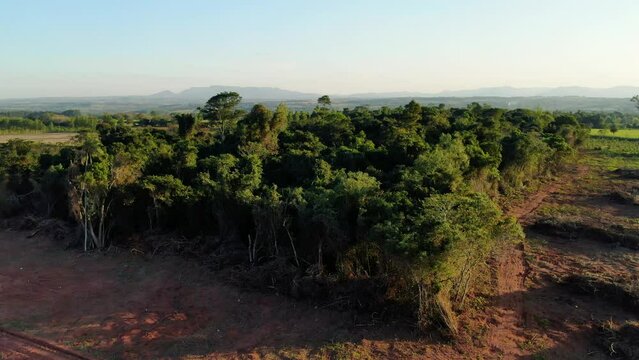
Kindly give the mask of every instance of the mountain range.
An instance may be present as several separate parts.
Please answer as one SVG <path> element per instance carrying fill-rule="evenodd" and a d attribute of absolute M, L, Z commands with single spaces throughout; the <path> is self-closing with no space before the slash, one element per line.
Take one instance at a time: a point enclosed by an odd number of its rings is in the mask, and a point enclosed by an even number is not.
<path fill-rule="evenodd" d="M 413 92 L 390 92 L 358 93 L 345 95 L 335 94 L 329 96 L 336 98 L 347 98 L 370 99 L 412 97 L 420 98 L 433 97 L 560 97 L 567 96 L 609 98 L 629 98 L 639 93 L 639 87 L 627 86 L 621 86 L 608 88 L 570 87 L 552 87 L 518 88 L 505 86 L 503 87 L 492 87 L 464 90 L 443 91 L 435 93 Z M 149 97 L 167 99 L 178 99 L 198 101 L 205 101 L 213 95 L 225 91 L 234 91 L 240 93 L 245 100 L 250 101 L 257 100 L 266 101 L 289 100 L 313 100 L 322 95 L 317 93 L 307 93 L 271 87 L 209 86 L 211 87 L 193 87 L 177 93 L 165 91 L 150 95 Z"/>
<path fill-rule="evenodd" d="M 465 90 L 444 91 L 436 93 L 408 92 L 390 92 L 345 94 L 330 94 L 335 108 L 353 107 L 362 105 L 373 107 L 405 105 L 411 98 L 425 105 L 440 104 L 459 107 L 474 102 L 505 108 L 542 108 L 548 110 L 580 111 L 617 111 L 629 113 L 638 111 L 629 100 L 632 96 L 639 94 L 639 87 L 625 86 L 608 88 L 568 87 L 542 87 L 532 88 L 494 87 Z M 269 106 L 275 106 L 280 102 L 285 102 L 292 110 L 312 110 L 321 94 L 300 92 L 271 87 L 211 86 L 207 87 L 193 87 L 180 92 L 164 91 L 149 95 L 126 96 L 78 97 L 55 97 L 12 99 L 0 99 L 0 111 L 24 110 L 29 111 L 60 111 L 75 109 L 88 113 L 119 112 L 140 112 L 153 111 L 168 112 L 193 110 L 218 93 L 226 91 L 237 91 L 243 98 L 242 107 L 247 108 L 258 102 L 264 103 Z"/>
<path fill-rule="evenodd" d="M 272 87 L 251 87 L 229 86 L 210 86 L 208 87 L 193 87 L 177 93 L 169 91 L 164 91 L 150 95 L 151 98 L 174 99 L 180 99 L 196 101 L 200 102 L 208 100 L 212 96 L 222 92 L 233 91 L 238 93 L 246 100 L 280 101 L 287 100 L 308 100 L 315 99 L 321 95 L 316 94 L 299 92 Z"/>

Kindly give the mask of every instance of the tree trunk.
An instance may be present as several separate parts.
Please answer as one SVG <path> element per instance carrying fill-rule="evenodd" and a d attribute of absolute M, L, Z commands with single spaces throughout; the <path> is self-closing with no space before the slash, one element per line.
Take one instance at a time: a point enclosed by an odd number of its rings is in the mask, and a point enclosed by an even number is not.
<path fill-rule="evenodd" d="M 82 209 L 83 207 L 82 213 L 84 226 L 84 251 L 86 252 L 88 249 L 87 242 L 88 244 L 88 217 L 86 203 L 86 192 L 83 191 L 82 198 Z"/>

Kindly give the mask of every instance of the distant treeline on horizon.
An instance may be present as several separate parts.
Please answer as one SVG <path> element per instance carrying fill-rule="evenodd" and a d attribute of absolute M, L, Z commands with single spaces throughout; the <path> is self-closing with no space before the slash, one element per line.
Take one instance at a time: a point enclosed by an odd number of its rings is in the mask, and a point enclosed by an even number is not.
<path fill-rule="evenodd" d="M 10 131 L 59 132 L 70 131 L 93 130 L 99 122 L 110 122 L 114 121 L 139 126 L 164 127 L 178 125 L 170 114 L 182 112 L 189 112 L 193 110 L 181 110 L 172 112 L 166 111 L 156 111 L 116 112 L 112 113 L 106 112 L 99 114 L 86 113 L 76 109 L 70 109 L 61 111 L 28 111 L 22 110 L 0 111 L 0 131 Z M 639 114 L 636 110 L 632 112 L 606 111 L 579 111 L 566 111 L 574 116 L 579 122 L 591 128 L 606 128 L 610 129 L 629 128 L 639 128 Z M 266 102 L 267 106 L 274 105 Z M 444 103 L 438 106 L 446 106 Z M 555 111 L 559 114 L 563 111 Z M 472 103 L 466 106 L 472 106 Z"/>
<path fill-rule="evenodd" d="M 368 97 L 332 97 L 334 109 L 353 108 L 360 106 L 366 106 L 372 109 L 403 106 L 412 99 L 424 106 L 436 106 L 441 104 L 451 107 L 464 107 L 474 103 L 512 110 L 519 108 L 532 109 L 542 109 L 548 111 L 577 111 L 618 112 L 626 114 L 639 114 L 629 98 L 607 98 L 570 96 L 552 97 L 501 97 L 493 96 L 471 97 L 412 97 L 402 96 L 381 98 L 372 96 Z M 63 112 L 69 109 L 76 109 L 85 114 L 95 114 L 129 112 L 144 113 L 156 112 L 165 113 L 188 111 L 194 111 L 202 101 L 185 97 L 137 96 L 119 97 L 73 98 L 4 99 L 0 99 L 0 112 L 34 112 L 38 111 L 49 112 Z M 289 109 L 296 111 L 312 111 L 316 105 L 313 99 L 290 99 L 285 97 L 274 99 L 263 99 L 244 96 L 244 100 L 239 106 L 248 111 L 254 104 L 261 103 L 273 109 L 281 102 L 285 103 Z"/>

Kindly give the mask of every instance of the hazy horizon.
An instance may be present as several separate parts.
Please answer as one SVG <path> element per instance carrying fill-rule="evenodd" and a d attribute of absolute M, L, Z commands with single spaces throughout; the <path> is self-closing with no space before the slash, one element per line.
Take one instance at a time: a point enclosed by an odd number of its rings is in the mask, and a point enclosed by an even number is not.
<path fill-rule="evenodd" d="M 272 87 L 310 93 L 344 94 L 386 92 L 412 92 L 437 93 L 442 91 L 508 86 L 518 88 L 575 86 L 602 88 L 639 85 L 639 48 L 633 45 L 639 32 L 635 18 L 639 10 L 639 1 L 622 0 L 611 3 L 593 0 L 533 1 L 405 1 L 391 5 L 387 2 L 355 0 L 346 3 L 334 0 L 300 5 L 292 0 L 226 2 L 214 1 L 103 1 L 89 2 L 64 0 L 56 2 L 5 0 L 0 5 L 0 44 L 6 56 L 0 57 L 0 98 L 149 95 L 164 90 L 178 92 L 192 87 L 218 85 Z"/>
<path fill-rule="evenodd" d="M 140 97 L 159 95 L 168 91 L 174 95 L 178 95 L 184 92 L 197 89 L 220 88 L 239 88 L 240 95 L 242 95 L 241 89 L 251 90 L 255 89 L 262 90 L 270 89 L 313 96 L 317 96 L 325 94 L 337 97 L 349 98 L 354 96 L 367 95 L 372 97 L 390 95 L 396 95 L 409 98 L 414 97 L 457 97 L 461 98 L 484 97 L 554 97 L 558 96 L 597 97 L 616 99 L 623 99 L 634 96 L 635 92 L 619 96 L 580 95 L 579 91 L 571 92 L 570 89 L 576 89 L 602 91 L 627 88 L 639 90 L 639 86 L 625 85 L 614 86 L 603 88 L 572 86 L 568 85 L 555 87 L 514 87 L 507 85 L 502 86 L 462 89 L 447 89 L 435 92 L 407 91 L 370 91 L 354 93 L 346 93 L 308 92 L 274 86 L 253 86 L 249 85 L 243 86 L 227 84 L 215 84 L 206 86 L 195 86 L 176 90 L 164 89 L 158 89 L 150 93 L 130 94 L 86 95 L 58 95 L 15 97 L 0 97 L 0 100 L 7 100 L 61 98 L 77 98 Z M 508 90 L 509 88 L 514 94 L 521 90 L 525 95 L 515 94 L 498 95 L 494 94 L 481 94 L 493 90 Z M 565 89 L 568 94 L 545 94 L 544 90 L 551 91 Z M 280 96 L 279 100 L 292 100 Z"/>

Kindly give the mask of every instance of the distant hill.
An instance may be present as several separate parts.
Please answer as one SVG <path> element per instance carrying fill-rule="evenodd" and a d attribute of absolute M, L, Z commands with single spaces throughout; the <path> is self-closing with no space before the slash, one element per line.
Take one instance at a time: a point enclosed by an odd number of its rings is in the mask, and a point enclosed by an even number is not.
<path fill-rule="evenodd" d="M 182 99 L 191 101 L 204 102 L 216 94 L 223 92 L 237 92 L 247 101 L 266 101 L 289 100 L 316 100 L 321 94 L 313 94 L 287 90 L 271 87 L 250 87 L 228 86 L 210 86 L 208 87 L 193 87 L 178 93 L 173 93 L 169 91 L 165 91 L 152 95 L 152 97 L 171 98 Z"/>
<path fill-rule="evenodd" d="M 547 90 L 537 96 L 576 96 L 591 97 L 614 98 L 631 98 L 632 96 L 639 95 L 639 87 L 625 86 L 618 86 L 620 87 L 604 88 L 569 87 L 561 87 Z"/>
<path fill-rule="evenodd" d="M 444 91 L 436 93 L 402 92 L 378 93 L 366 93 L 349 95 L 349 97 L 366 98 L 384 98 L 407 97 L 553 97 L 560 96 L 583 97 L 612 98 L 630 98 L 635 95 L 639 95 L 639 87 L 625 86 L 617 86 L 619 87 L 603 88 L 573 87 L 562 87 L 552 88 L 548 87 L 526 88 L 504 87 L 492 87 L 464 90 Z"/>
<path fill-rule="evenodd" d="M 415 92 L 364 93 L 345 95 L 331 95 L 334 108 L 362 106 L 376 107 L 405 105 L 411 98 L 423 104 L 444 104 L 450 106 L 464 106 L 473 102 L 504 108 L 539 108 L 550 110 L 577 111 L 616 111 L 628 113 L 637 113 L 636 107 L 628 100 L 633 96 L 639 94 L 639 87 L 622 86 L 603 89 L 580 87 L 534 88 L 497 87 L 468 90 L 446 91 L 434 94 Z M 142 112 L 153 111 L 168 112 L 193 110 L 218 93 L 226 91 L 237 91 L 243 98 L 243 107 L 248 108 L 258 102 L 274 107 L 280 102 L 286 102 L 293 110 L 309 110 L 313 109 L 320 94 L 307 93 L 269 87 L 211 86 L 209 87 L 195 87 L 176 93 L 168 90 L 145 96 L 75 97 L 58 97 L 23 99 L 0 99 L 0 110 L 62 111 L 70 109 L 75 109 L 88 113 L 119 112 Z"/>

